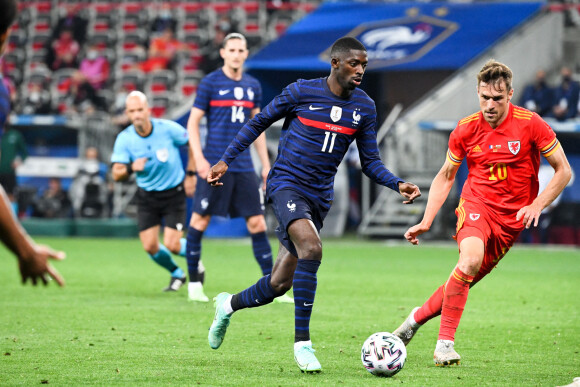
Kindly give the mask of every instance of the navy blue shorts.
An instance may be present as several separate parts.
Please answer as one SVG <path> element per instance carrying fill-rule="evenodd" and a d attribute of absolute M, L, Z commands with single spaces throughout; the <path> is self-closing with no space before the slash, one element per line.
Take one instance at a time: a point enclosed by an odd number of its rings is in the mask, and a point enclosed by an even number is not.
<path fill-rule="evenodd" d="M 202 215 L 230 216 L 231 218 L 240 217 L 246 218 L 252 216 L 264 214 L 264 203 L 263 196 L 259 187 L 259 178 L 254 172 L 234 172 L 227 173 L 219 180 L 224 184 L 221 186 L 212 186 L 203 179 L 197 179 L 196 191 L 193 200 L 193 212 Z"/>
<path fill-rule="evenodd" d="M 279 224 L 275 231 L 279 240 L 288 251 L 296 257 L 299 257 L 296 249 L 288 234 L 288 227 L 292 221 L 299 219 L 307 219 L 312 221 L 318 233 L 323 226 L 323 222 L 329 210 L 329 208 L 316 204 L 305 196 L 293 190 L 283 189 L 270 194 L 267 200 L 271 205 Z"/>

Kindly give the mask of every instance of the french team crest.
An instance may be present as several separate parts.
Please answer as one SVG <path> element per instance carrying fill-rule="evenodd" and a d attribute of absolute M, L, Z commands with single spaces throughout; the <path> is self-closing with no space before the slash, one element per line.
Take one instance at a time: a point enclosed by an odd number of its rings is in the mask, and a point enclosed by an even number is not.
<path fill-rule="evenodd" d="M 520 145 L 520 141 L 518 140 L 516 141 L 508 141 L 508 148 L 513 155 L 517 155 L 520 150 L 521 146 Z"/>
<path fill-rule="evenodd" d="M 470 213 L 469 216 L 471 220 L 475 221 L 479 219 L 480 218 L 480 214 Z"/>
<path fill-rule="evenodd" d="M 163 148 L 156 151 L 156 155 L 157 159 L 161 162 L 167 162 L 167 161 L 169 157 L 169 152 L 167 148 Z"/>
<path fill-rule="evenodd" d="M 252 88 L 250 86 L 247 90 L 247 93 L 250 100 L 253 101 L 254 99 L 254 92 Z"/>
<path fill-rule="evenodd" d="M 341 119 L 342 115 L 342 109 L 341 107 L 333 106 L 331 110 L 330 117 L 331 118 L 333 122 L 337 122 Z"/>
<path fill-rule="evenodd" d="M 244 91 L 242 87 L 235 87 L 234 90 L 234 97 L 239 100 L 241 100 L 242 99 L 244 95 Z"/>

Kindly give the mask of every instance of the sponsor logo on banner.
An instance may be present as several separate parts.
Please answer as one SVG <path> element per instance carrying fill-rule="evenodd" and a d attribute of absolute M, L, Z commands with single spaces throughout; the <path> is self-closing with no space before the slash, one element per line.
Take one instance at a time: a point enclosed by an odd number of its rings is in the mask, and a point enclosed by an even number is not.
<path fill-rule="evenodd" d="M 234 90 L 234 97 L 239 100 L 241 100 L 242 99 L 244 95 L 244 91 L 242 87 L 235 87 Z"/>
<path fill-rule="evenodd" d="M 469 216 L 471 220 L 476 221 L 480 218 L 480 214 L 478 214 L 470 213 Z"/>
<path fill-rule="evenodd" d="M 521 146 L 520 141 L 518 140 L 516 141 L 508 141 L 508 148 L 513 155 L 517 155 L 519 153 Z"/>
<path fill-rule="evenodd" d="M 161 162 L 165 162 L 168 160 L 169 156 L 169 152 L 167 148 L 163 148 L 156 151 L 156 155 L 157 159 Z"/>
<path fill-rule="evenodd" d="M 342 109 L 341 107 L 333 106 L 331 110 L 330 117 L 333 122 L 337 122 L 341 119 L 342 115 Z"/>
<path fill-rule="evenodd" d="M 428 53 L 454 33 L 460 27 L 457 23 L 425 15 L 414 15 L 404 18 L 392 19 L 363 23 L 356 27 L 347 34 L 360 40 L 366 46 L 369 61 L 367 69 L 373 69 L 396 65 L 403 63 L 416 61 Z M 321 60 L 326 61 L 330 59 L 330 47 L 321 56 Z"/>

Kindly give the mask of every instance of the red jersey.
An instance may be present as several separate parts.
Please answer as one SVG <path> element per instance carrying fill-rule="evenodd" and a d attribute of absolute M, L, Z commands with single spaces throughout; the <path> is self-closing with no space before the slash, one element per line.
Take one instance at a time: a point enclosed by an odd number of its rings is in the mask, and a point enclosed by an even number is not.
<path fill-rule="evenodd" d="M 545 158 L 554 153 L 560 145 L 553 130 L 539 115 L 510 103 L 507 118 L 494 130 L 485 120 L 481 111 L 460 120 L 450 137 L 447 158 L 453 165 L 460 165 L 465 157 L 469 173 L 461 194 L 462 198 L 482 203 L 492 212 L 502 215 L 514 216 L 523 207 L 530 204 L 538 195 L 538 173 L 541 153 Z"/>

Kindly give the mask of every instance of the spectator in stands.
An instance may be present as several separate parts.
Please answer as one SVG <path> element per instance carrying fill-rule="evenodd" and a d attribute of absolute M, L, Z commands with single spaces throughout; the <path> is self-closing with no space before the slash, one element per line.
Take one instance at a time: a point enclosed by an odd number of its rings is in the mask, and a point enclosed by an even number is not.
<path fill-rule="evenodd" d="M 84 74 L 79 71 L 75 72 L 71 78 L 67 98 L 66 111 L 61 113 L 72 114 L 85 114 L 89 115 L 93 113 L 97 110 L 107 110 L 101 98 L 97 95 L 96 91 L 88 81 Z"/>
<path fill-rule="evenodd" d="M 28 115 L 47 115 L 53 112 L 50 93 L 38 82 L 31 82 L 28 87 L 28 92 L 22 101 L 19 110 L 21 114 Z"/>
<path fill-rule="evenodd" d="M 65 8 L 61 8 L 62 15 L 59 19 L 56 26 L 53 31 L 53 39 L 58 38 L 63 30 L 68 30 L 72 32 L 73 39 L 79 43 L 82 47 L 86 39 L 87 27 L 88 21 L 83 17 L 79 13 L 81 6 L 80 4 L 70 4 Z"/>
<path fill-rule="evenodd" d="M 110 65 L 107 58 L 105 56 L 101 55 L 96 45 L 91 45 L 86 52 L 86 56 L 81 62 L 79 68 L 80 72 L 83 73 L 86 78 L 95 90 L 101 90 L 106 84 L 109 78 L 110 70 Z"/>
<path fill-rule="evenodd" d="M 51 218 L 67 218 L 72 217 L 72 205 L 67 192 L 62 187 L 61 178 L 50 178 L 48 186 L 37 200 L 33 204 L 32 217 Z"/>
<path fill-rule="evenodd" d="M 80 45 L 73 37 L 72 30 L 64 29 L 59 36 L 51 45 L 54 59 L 49 65 L 53 71 L 64 68 L 76 68 L 78 64 L 77 61 L 77 56 L 80 50 Z"/>
<path fill-rule="evenodd" d="M 108 198 L 107 173 L 107 166 L 99 160 L 98 148 L 94 147 L 88 147 L 85 152 L 85 156 L 80 165 L 77 173 L 70 187 L 70 194 L 75 215 L 80 217 L 95 218 L 101 217 L 104 213 Z"/>
<path fill-rule="evenodd" d="M 17 186 L 16 172 L 16 168 L 28 157 L 28 153 L 23 135 L 12 127 L 8 127 L 6 131 L 3 133 L 0 144 L 0 184 L 5 190 L 11 203 L 15 213 L 17 213 L 17 207 L 14 194 Z"/>
<path fill-rule="evenodd" d="M 553 91 L 546 81 L 546 72 L 542 70 L 537 71 L 535 81 L 525 87 L 520 101 L 520 105 L 531 111 L 538 113 L 541 116 L 545 116 L 549 115 L 554 104 Z"/>
<path fill-rule="evenodd" d="M 151 32 L 156 33 L 162 33 L 165 29 L 169 28 L 175 33 L 176 31 L 177 21 L 173 15 L 171 9 L 171 5 L 168 3 L 162 3 L 161 7 L 158 14 L 153 21 L 151 27 Z"/>
<path fill-rule="evenodd" d="M 112 122 L 118 126 L 119 130 L 122 130 L 127 127 L 131 123 L 129 118 L 125 112 L 125 102 L 128 95 L 130 91 L 126 87 L 125 85 L 121 85 L 115 97 L 111 110 L 113 114 L 112 118 Z"/>
<path fill-rule="evenodd" d="M 140 69 L 145 72 L 150 72 L 162 69 L 169 69 L 173 66 L 176 55 L 179 51 L 189 51 L 190 49 L 186 44 L 176 39 L 171 28 L 167 27 L 159 36 L 152 39 L 149 48 L 148 59 L 139 65 Z"/>
<path fill-rule="evenodd" d="M 217 25 L 216 28 L 213 40 L 203 49 L 202 61 L 200 65 L 200 69 L 206 74 L 208 74 L 213 71 L 223 66 L 223 60 L 220 54 L 220 50 L 222 47 L 222 43 L 225 37 L 229 33 L 224 29 L 225 25 Z"/>
<path fill-rule="evenodd" d="M 561 84 L 555 88 L 554 95 L 554 105 L 552 111 L 553 115 L 557 120 L 562 121 L 573 118 L 577 115 L 579 99 L 580 89 L 579 83 L 573 79 L 571 70 L 568 66 L 561 69 Z"/>

